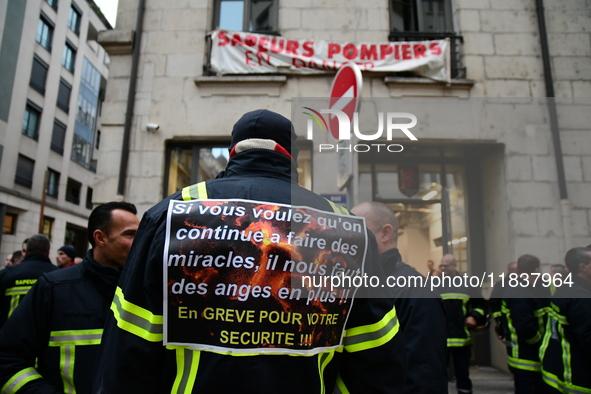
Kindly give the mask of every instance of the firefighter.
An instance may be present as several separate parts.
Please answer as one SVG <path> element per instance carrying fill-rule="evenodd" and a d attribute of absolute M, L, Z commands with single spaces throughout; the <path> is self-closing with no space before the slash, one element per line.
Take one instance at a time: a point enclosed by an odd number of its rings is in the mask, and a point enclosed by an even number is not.
<path fill-rule="evenodd" d="M 3 270 L 0 274 L 0 329 L 4 325 L 9 317 L 11 317 L 23 296 L 27 293 L 36 282 L 38 278 L 46 272 L 50 272 L 58 268 L 51 263 L 49 258 L 50 246 L 50 241 L 44 234 L 38 234 L 28 238 L 24 244 L 23 249 L 28 251 L 23 261 L 17 265 L 8 270 Z"/>
<path fill-rule="evenodd" d="M 199 336 L 197 330 L 204 326 L 206 331 L 215 323 L 224 328 L 235 324 L 248 330 L 259 325 L 259 318 L 284 312 L 281 316 L 290 316 L 283 306 L 289 300 L 277 300 L 277 294 L 259 286 L 256 295 L 261 298 L 247 300 L 252 308 L 242 306 L 245 299 L 207 293 L 207 308 L 195 315 L 195 330 L 180 333 L 200 343 L 193 345 L 164 345 L 163 328 L 173 331 L 178 328 L 171 324 L 165 325 L 165 320 L 180 317 L 174 314 L 164 316 L 163 257 L 166 246 L 167 223 L 171 224 L 169 205 L 177 200 L 236 199 L 263 202 L 268 205 L 279 204 L 306 206 L 332 212 L 334 207 L 328 201 L 297 185 L 296 167 L 298 150 L 291 122 L 282 116 L 267 110 L 257 110 L 246 114 L 234 125 L 228 165 L 216 179 L 190 186 L 170 196 L 145 213 L 113 302 L 114 317 L 107 322 L 95 391 L 99 393 L 131 392 L 152 393 L 172 392 L 179 393 L 331 393 L 373 393 L 400 392 L 404 381 L 405 355 L 395 311 L 386 300 L 355 299 L 348 318 L 342 346 L 304 355 L 292 353 L 285 343 L 268 344 L 278 337 L 270 334 L 249 353 L 239 353 L 239 346 L 245 342 L 260 341 L 261 332 L 246 332 L 236 335 L 216 329 Z M 217 257 L 240 256 L 237 269 L 213 270 L 199 266 L 190 270 L 192 277 L 201 277 L 209 273 L 226 277 L 236 274 L 250 277 L 254 260 L 242 259 L 242 249 L 251 246 L 244 242 L 224 243 L 213 240 L 190 252 L 201 256 L 213 248 L 218 252 Z M 179 293 L 192 286 L 184 300 L 191 302 L 204 288 L 187 282 L 175 282 Z M 293 327 L 289 322 L 275 324 L 287 333 L 279 338 L 291 338 Z M 375 239 L 368 249 L 368 258 L 377 258 Z M 220 307 L 222 302 L 234 303 L 231 311 Z M 211 341 L 224 345 L 204 346 Z M 293 316 L 299 326 L 301 314 Z M 305 221 L 306 217 L 302 215 L 296 220 Z M 195 236 L 202 228 L 195 227 Z M 229 347 L 234 339 L 238 345 Z M 285 233 L 281 232 L 282 239 L 286 241 Z"/>
<path fill-rule="evenodd" d="M 90 393 L 95 372 L 97 355 L 106 316 L 114 294 L 120 271 L 125 262 L 139 222 L 135 205 L 123 202 L 112 202 L 97 206 L 91 213 L 88 224 L 88 235 L 92 248 L 87 254 L 82 263 L 63 270 L 57 270 L 41 276 L 0 332 L 0 393 Z M 31 253 L 31 237 L 28 244 L 28 257 Z"/>
<path fill-rule="evenodd" d="M 400 331 L 403 336 L 408 359 L 408 370 L 403 393 L 439 394 L 447 391 L 446 358 L 446 320 L 442 301 L 438 292 L 432 292 L 418 284 L 409 284 L 405 286 L 400 282 L 400 286 L 392 287 L 394 302 L 401 327 Z M 402 257 L 397 249 L 398 231 L 398 221 L 396 215 L 387 205 L 377 202 L 365 202 L 354 206 L 351 212 L 356 215 L 365 217 L 368 229 L 376 236 L 381 263 L 385 275 L 391 277 L 420 278 L 426 281 L 425 277 L 408 265 L 402 262 Z"/>
<path fill-rule="evenodd" d="M 472 394 L 472 384 L 469 374 L 469 368 L 471 356 L 472 342 L 471 330 L 487 324 L 488 316 L 485 312 L 487 308 L 478 290 L 465 285 L 460 281 L 454 285 L 453 279 L 461 275 L 457 270 L 457 262 L 453 254 L 447 254 L 442 257 L 440 265 L 442 282 L 441 296 L 443 300 L 447 322 L 447 346 L 455 373 L 457 391 L 461 394 Z"/>
<path fill-rule="evenodd" d="M 550 296 L 549 288 L 541 286 L 541 281 L 535 285 L 535 274 L 540 272 L 540 260 L 534 256 L 526 254 L 518 258 L 518 272 L 519 278 L 514 281 L 510 279 L 503 294 L 502 307 L 504 330 L 508 335 L 505 342 L 508 356 L 508 366 L 514 377 L 515 393 L 544 393 L 541 375 L 541 364 L 539 356 L 539 352 L 544 332 L 546 314 Z"/>
<path fill-rule="evenodd" d="M 591 327 L 591 249 L 578 247 L 568 251 L 565 257 L 565 263 L 570 272 L 570 277 L 565 274 L 560 282 L 556 282 L 557 288 L 551 303 L 549 311 L 549 317 L 540 353 L 542 360 L 542 375 L 546 390 L 550 393 L 591 393 Z"/>

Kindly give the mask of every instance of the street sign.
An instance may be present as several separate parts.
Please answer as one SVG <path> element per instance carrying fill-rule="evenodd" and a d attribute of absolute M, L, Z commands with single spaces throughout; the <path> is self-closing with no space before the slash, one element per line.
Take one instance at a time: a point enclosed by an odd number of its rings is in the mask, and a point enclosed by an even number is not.
<path fill-rule="evenodd" d="M 362 87 L 362 75 L 358 66 L 352 62 L 348 62 L 343 64 L 335 76 L 331 87 L 330 94 L 329 109 L 338 110 L 346 113 L 351 123 L 353 120 L 353 114 L 357 111 Z M 339 141 L 339 124 L 338 119 L 334 114 L 329 114 L 329 129 L 333 137 Z"/>
<path fill-rule="evenodd" d="M 358 66 L 352 62 L 344 63 L 335 76 L 331 88 L 330 94 L 329 109 L 338 110 L 344 112 L 349 118 L 350 125 L 352 125 L 353 115 L 357 110 L 360 102 L 359 97 L 361 93 L 362 85 L 362 75 Z M 346 140 L 339 142 L 339 147 L 345 149 L 337 149 L 339 162 L 338 164 L 337 185 L 341 191 L 347 186 L 353 177 L 353 164 L 351 146 L 351 141 Z M 339 140 L 339 122 L 337 116 L 330 114 L 328 124 L 331 135 L 337 140 Z"/>

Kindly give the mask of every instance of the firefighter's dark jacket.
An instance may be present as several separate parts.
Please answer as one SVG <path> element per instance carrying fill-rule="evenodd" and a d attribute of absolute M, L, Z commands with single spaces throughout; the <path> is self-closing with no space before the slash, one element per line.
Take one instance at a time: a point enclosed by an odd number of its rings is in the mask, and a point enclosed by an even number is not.
<path fill-rule="evenodd" d="M 520 278 L 519 285 L 506 287 L 503 294 L 502 309 L 502 316 L 503 332 L 507 333 L 506 342 L 509 369 L 515 374 L 540 374 L 541 364 L 539 356 L 539 352 L 544 332 L 547 309 L 549 305 L 550 293 L 547 287 L 527 285 L 524 280 Z"/>
<path fill-rule="evenodd" d="M 540 353 L 542 357 L 542 375 L 545 383 L 564 393 L 591 393 L 591 283 L 581 278 L 577 275 L 572 275 L 573 286 L 564 284 L 557 289 L 550 306 L 547 326 Z"/>
<path fill-rule="evenodd" d="M 472 338 L 470 330 L 465 326 L 465 320 L 469 317 L 473 317 L 476 321 L 478 326 L 484 326 L 487 322 L 487 308 L 486 303 L 482 297 L 478 288 L 474 288 L 467 286 L 453 286 L 453 278 L 459 274 L 453 276 L 446 276 L 442 283 L 441 294 L 444 305 L 447 324 L 447 347 L 460 347 L 472 345 Z M 461 282 L 457 280 L 457 285 Z"/>
<path fill-rule="evenodd" d="M 96 369 L 96 362 L 106 315 L 109 311 L 119 276 L 120 270 L 100 265 L 93 258 L 90 250 L 81 264 L 42 275 L 0 332 L 0 385 L 2 393 L 90 393 Z"/>
<path fill-rule="evenodd" d="M 164 247 L 167 209 L 170 200 L 194 199 L 202 196 L 202 183 L 185 189 L 170 196 L 145 213 L 142 219 L 119 284 L 113 306 L 115 317 L 108 320 L 102 347 L 96 392 L 103 393 L 283 393 L 329 393 L 333 392 L 370 393 L 401 392 L 405 371 L 405 353 L 401 335 L 397 335 L 398 325 L 391 303 L 386 299 L 372 300 L 355 298 L 346 329 L 360 327 L 397 326 L 384 335 L 374 331 L 377 346 L 369 344 L 365 350 L 345 349 L 310 356 L 270 355 L 235 356 L 205 351 L 195 351 L 183 348 L 168 349 L 163 346 L 163 276 L 162 259 Z M 280 153 L 262 149 L 251 149 L 237 154 L 231 158 L 224 172 L 215 179 L 207 182 L 205 188 L 209 199 L 237 198 L 313 207 L 328 211 L 333 211 L 328 201 L 298 186 L 292 179 L 293 164 L 290 158 Z M 368 259 L 377 258 L 375 237 L 368 251 Z"/>
<path fill-rule="evenodd" d="M 446 392 L 448 387 L 447 375 L 446 322 L 443 303 L 438 292 L 432 292 L 427 288 L 408 282 L 406 287 L 392 287 L 395 307 L 400 324 L 400 332 L 404 339 L 408 360 L 408 370 L 404 389 L 404 393 L 438 394 Z M 379 258 L 386 276 L 413 278 L 421 277 L 421 274 L 411 267 L 403 263 L 398 249 L 394 248 L 383 253 Z"/>
<path fill-rule="evenodd" d="M 53 265 L 48 257 L 38 254 L 32 254 L 27 256 L 20 264 L 11 267 L 0 272 L 0 328 L 4 325 L 7 320 L 12 314 L 22 298 L 32 287 L 40 276 L 47 272 L 50 272 L 59 269 Z"/>

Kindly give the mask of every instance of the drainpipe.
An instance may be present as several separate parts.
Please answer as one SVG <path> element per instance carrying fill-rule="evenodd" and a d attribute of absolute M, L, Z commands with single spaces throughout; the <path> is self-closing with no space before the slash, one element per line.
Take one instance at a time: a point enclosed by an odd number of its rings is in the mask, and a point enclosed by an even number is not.
<path fill-rule="evenodd" d="M 132 61 L 126 111 L 120 168 L 117 193 L 120 197 L 125 195 L 125 186 L 127 175 L 127 169 L 129 157 L 129 149 L 134 107 L 135 103 L 136 83 L 139 65 L 139 59 L 141 43 L 141 38 L 143 30 L 143 19 L 145 4 L 145 0 L 139 0 L 139 4 L 137 12 L 137 16 L 136 27 L 134 36 Z"/>
<path fill-rule="evenodd" d="M 554 90 L 546 25 L 545 21 L 544 4 L 543 0 L 536 0 L 536 7 L 541 44 L 546 91 L 550 120 L 551 131 L 553 140 L 560 196 L 565 245 L 567 250 L 571 248 L 573 244 L 571 213 L 571 206 L 568 197 L 560 135 L 555 98 L 555 94 Z"/>

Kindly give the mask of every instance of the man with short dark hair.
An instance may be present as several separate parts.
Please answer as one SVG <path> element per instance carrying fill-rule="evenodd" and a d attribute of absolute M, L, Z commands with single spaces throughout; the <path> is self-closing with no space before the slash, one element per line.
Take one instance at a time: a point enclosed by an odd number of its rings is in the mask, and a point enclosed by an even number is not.
<path fill-rule="evenodd" d="M 542 375 L 547 393 L 591 393 L 591 249 L 578 247 L 569 250 L 565 257 L 565 263 L 570 272 L 568 276 L 564 275 L 561 282 L 557 282 L 557 289 L 550 305 L 549 317 L 540 353 L 542 358 Z"/>
<path fill-rule="evenodd" d="M 446 321 L 443 304 L 438 292 L 432 292 L 420 285 L 403 287 L 392 287 L 393 300 L 401 326 L 400 331 L 403 335 L 408 361 L 408 370 L 404 386 L 404 393 L 439 394 L 447 391 L 447 383 Z M 420 273 L 413 268 L 402 262 L 402 257 L 397 249 L 398 231 L 398 221 L 394 212 L 385 204 L 378 202 L 364 202 L 353 207 L 351 211 L 355 215 L 365 217 L 368 229 L 375 235 L 380 255 L 380 263 L 387 277 L 421 277 Z"/>
<path fill-rule="evenodd" d="M 97 206 L 90 215 L 88 230 L 90 242 L 93 247 L 86 255 L 82 263 L 65 270 L 59 270 L 41 276 L 11 318 L 0 332 L 0 392 L 5 393 L 25 392 L 64 393 L 90 393 L 92 381 L 97 367 L 96 362 L 104 324 L 120 273 L 130 249 L 139 223 L 135 206 L 125 202 L 112 202 Z M 32 249 L 30 241 L 28 249 L 30 254 Z"/>
<path fill-rule="evenodd" d="M 0 272 L 0 328 L 6 323 L 7 319 L 11 316 L 23 297 L 43 273 L 52 271 L 58 269 L 51 262 L 49 258 L 50 246 L 50 241 L 44 234 L 38 234 L 28 238 L 26 245 L 27 254 L 22 262 L 8 270 L 4 270 Z"/>
<path fill-rule="evenodd" d="M 535 256 L 526 254 L 519 257 L 517 261 L 518 280 L 514 281 L 510 279 L 505 282 L 506 287 L 503 295 L 502 306 L 502 314 L 503 330 L 508 333 L 505 343 L 508 355 L 508 366 L 514 377 L 515 393 L 524 393 L 541 394 L 545 392 L 543 387 L 541 373 L 541 365 L 539 353 L 545 326 L 545 319 L 550 296 L 549 287 L 543 287 L 541 279 L 534 284 L 540 273 L 540 260 Z"/>
<path fill-rule="evenodd" d="M 75 264 L 74 261 L 76 257 L 76 252 L 73 246 L 69 245 L 65 245 L 58 249 L 56 257 L 57 266 L 60 268 L 66 268 L 71 266 Z"/>

